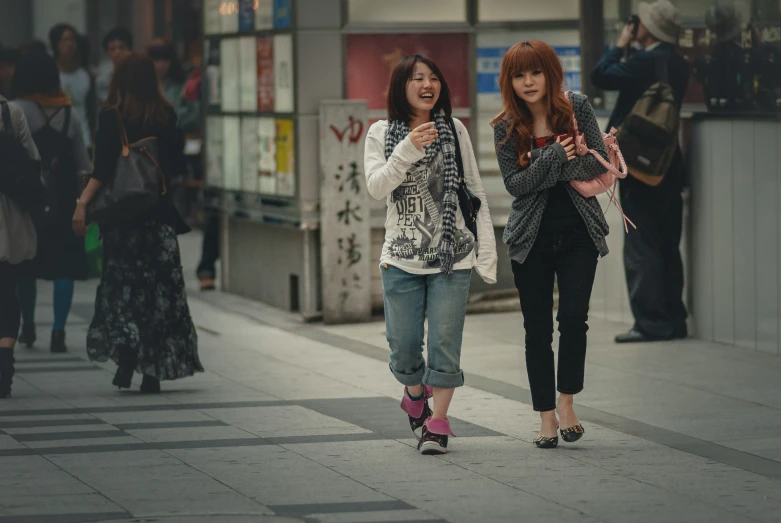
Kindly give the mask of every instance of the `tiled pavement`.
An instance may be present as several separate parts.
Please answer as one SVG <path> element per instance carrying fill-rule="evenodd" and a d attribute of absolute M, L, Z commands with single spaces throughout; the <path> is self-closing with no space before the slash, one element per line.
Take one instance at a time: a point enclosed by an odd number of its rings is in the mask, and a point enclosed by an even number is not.
<path fill-rule="evenodd" d="M 618 326 L 596 321 L 592 325 L 587 382 L 578 410 L 588 430 L 583 442 L 544 452 L 533 447 L 538 418 L 531 412 L 519 344 L 523 337 L 514 314 L 475 316 L 468 318 L 464 357 L 468 386 L 458 391 L 453 406 L 454 426 L 453 453 L 437 459 L 418 456 L 398 403 L 399 387 L 388 374 L 382 323 L 330 328 L 298 323 L 294 318 L 231 295 L 192 296 L 191 309 L 199 331 L 201 355 L 208 372 L 191 379 L 163 383 L 164 393 L 154 397 L 110 388 L 114 366 L 87 362 L 83 343 L 94 285 L 80 284 L 69 330 L 70 354 L 59 356 L 46 352 L 47 339 L 32 350 L 19 349 L 13 400 L 0 402 L 0 522 L 59 523 L 109 521 L 212 522 L 488 522 L 779 521 L 781 517 L 781 393 L 778 386 L 781 359 L 695 342 L 618 349 L 607 340 Z M 44 333 L 51 319 L 42 284 L 38 335 Z"/>

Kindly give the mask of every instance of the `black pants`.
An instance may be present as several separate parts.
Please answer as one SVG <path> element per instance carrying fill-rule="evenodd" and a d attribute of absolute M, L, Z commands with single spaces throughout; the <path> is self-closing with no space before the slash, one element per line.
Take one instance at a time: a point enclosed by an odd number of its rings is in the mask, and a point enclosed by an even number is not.
<path fill-rule="evenodd" d="M 526 351 L 526 363 L 534 411 L 553 411 L 556 406 L 556 391 L 567 394 L 578 394 L 583 388 L 588 326 L 587 322 L 589 303 L 597 266 L 598 252 L 586 229 L 581 227 L 574 230 L 559 232 L 540 230 L 534 245 L 524 263 L 512 262 L 515 284 L 518 290 L 524 320 Z M 557 319 L 560 333 L 558 363 L 558 388 L 555 372 L 552 347 L 553 331 L 553 300 L 554 276 L 558 282 L 559 304 Z"/>
<path fill-rule="evenodd" d="M 17 267 L 8 263 L 2 262 L 0 265 L 0 338 L 8 338 L 17 339 L 19 333 L 21 313 L 16 291 Z"/>
<path fill-rule="evenodd" d="M 669 175 L 657 187 L 650 187 L 629 176 L 619 182 L 621 203 L 627 215 L 636 224 L 637 229 L 630 229 L 625 237 L 624 260 L 631 309 L 635 320 L 634 328 L 648 337 L 661 339 L 685 337 L 687 313 L 682 299 L 684 284 L 684 270 L 679 248 L 682 231 L 683 202 L 681 196 L 681 185 L 675 176 Z"/>
<path fill-rule="evenodd" d="M 210 211 L 206 216 L 203 228 L 202 257 L 199 265 L 197 269 L 198 276 L 206 276 L 212 278 L 216 276 L 215 264 L 220 255 L 220 241 L 219 237 L 220 229 L 220 219 L 219 214 Z"/>

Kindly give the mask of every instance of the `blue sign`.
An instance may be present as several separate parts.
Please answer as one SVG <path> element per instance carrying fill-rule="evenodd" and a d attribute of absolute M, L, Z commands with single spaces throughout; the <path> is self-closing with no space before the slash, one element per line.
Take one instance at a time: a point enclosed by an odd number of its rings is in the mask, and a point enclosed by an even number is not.
<path fill-rule="evenodd" d="M 477 94 L 500 94 L 499 79 L 503 57 L 511 46 L 502 47 L 486 47 L 477 49 Z M 559 57 L 564 71 L 564 89 L 579 92 L 581 88 L 580 51 L 578 46 L 560 47 L 553 47 Z"/>
<path fill-rule="evenodd" d="M 292 15 L 291 0 L 274 0 L 274 28 L 290 28 L 292 23 Z"/>
<path fill-rule="evenodd" d="M 255 0 L 239 0 L 239 31 L 243 32 L 246 31 L 253 31 L 255 28 Z"/>

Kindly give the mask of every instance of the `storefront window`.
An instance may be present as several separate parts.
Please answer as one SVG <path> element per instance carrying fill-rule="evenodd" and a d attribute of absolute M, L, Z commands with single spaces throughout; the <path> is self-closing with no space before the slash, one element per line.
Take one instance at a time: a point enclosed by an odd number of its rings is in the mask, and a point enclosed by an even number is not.
<path fill-rule="evenodd" d="M 416 0 L 348 0 L 348 19 L 350 23 L 406 23 L 427 22 L 431 23 L 456 22 L 467 22 L 466 0 L 428 0 L 424 1 Z M 518 4 L 524 3 L 514 0 Z"/>

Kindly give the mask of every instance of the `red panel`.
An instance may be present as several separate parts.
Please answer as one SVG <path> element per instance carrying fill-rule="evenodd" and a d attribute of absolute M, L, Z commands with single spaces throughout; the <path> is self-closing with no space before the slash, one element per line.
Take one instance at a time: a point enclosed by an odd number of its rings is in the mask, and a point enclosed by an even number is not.
<path fill-rule="evenodd" d="M 274 112 L 274 81 L 273 36 L 257 37 L 257 70 L 258 110 L 264 112 Z"/>
<path fill-rule="evenodd" d="M 461 108 L 469 107 L 469 55 L 467 34 L 378 34 L 374 35 L 349 35 L 347 39 L 347 90 L 349 99 L 367 99 L 369 109 L 386 109 L 386 100 L 390 77 L 393 69 L 402 57 L 414 54 L 423 54 L 435 61 L 441 70 L 450 88 L 452 105 Z"/>

